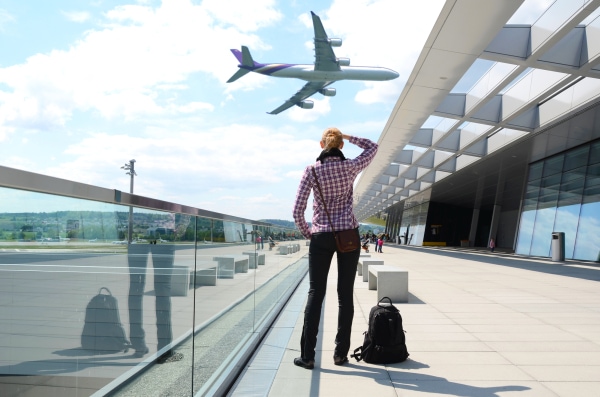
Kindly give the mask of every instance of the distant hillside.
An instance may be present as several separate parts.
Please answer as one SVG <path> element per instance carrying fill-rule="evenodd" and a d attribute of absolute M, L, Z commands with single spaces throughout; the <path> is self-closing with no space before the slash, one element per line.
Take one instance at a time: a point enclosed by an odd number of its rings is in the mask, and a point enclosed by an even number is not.
<path fill-rule="evenodd" d="M 275 219 L 262 219 L 261 222 L 271 223 L 271 224 L 287 228 L 295 229 L 296 227 L 294 222 L 285 220 Z"/>

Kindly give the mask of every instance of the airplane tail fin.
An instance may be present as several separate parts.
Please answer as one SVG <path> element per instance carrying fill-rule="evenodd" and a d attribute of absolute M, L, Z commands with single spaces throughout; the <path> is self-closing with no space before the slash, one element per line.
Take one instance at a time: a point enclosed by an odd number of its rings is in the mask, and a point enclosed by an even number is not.
<path fill-rule="evenodd" d="M 241 53 L 237 50 L 232 50 L 232 51 L 238 60 L 243 66 L 250 67 L 252 68 L 257 66 L 257 64 L 253 59 L 248 48 L 249 47 L 243 46 L 240 48 L 242 49 Z"/>
<path fill-rule="evenodd" d="M 235 81 L 250 72 L 250 70 L 240 68 L 233 76 L 231 76 L 227 82 L 228 83 L 234 82 Z"/>
<path fill-rule="evenodd" d="M 242 51 L 235 49 L 230 50 L 240 63 L 240 69 L 226 82 L 228 83 L 232 82 L 242 77 L 255 68 L 259 66 L 253 59 L 248 48 L 246 46 L 242 46 Z"/>

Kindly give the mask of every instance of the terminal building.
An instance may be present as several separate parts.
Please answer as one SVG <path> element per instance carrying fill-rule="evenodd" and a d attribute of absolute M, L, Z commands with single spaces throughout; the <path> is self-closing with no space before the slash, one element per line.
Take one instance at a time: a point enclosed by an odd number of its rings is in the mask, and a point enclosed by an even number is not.
<path fill-rule="evenodd" d="M 486 247 L 493 238 L 496 246 L 527 256 L 551 257 L 553 239 L 559 239 L 566 258 L 599 261 L 600 209 L 600 64 L 600 21 L 597 1 L 558 0 L 533 15 L 524 16 L 523 8 L 529 5 L 527 1 L 447 1 L 389 118 L 379 140 L 380 148 L 376 158 L 357 183 L 355 211 L 361 221 L 373 216 L 387 216 L 386 232 L 404 244 Z"/>

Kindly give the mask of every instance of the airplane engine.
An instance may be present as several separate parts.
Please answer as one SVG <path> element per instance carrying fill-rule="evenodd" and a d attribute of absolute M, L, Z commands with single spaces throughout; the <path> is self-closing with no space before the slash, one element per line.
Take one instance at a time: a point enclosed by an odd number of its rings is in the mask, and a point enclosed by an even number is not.
<path fill-rule="evenodd" d="M 319 94 L 320 92 L 323 96 L 327 96 L 331 97 L 336 95 L 336 89 L 334 88 L 326 88 L 319 90 Z"/>
<path fill-rule="evenodd" d="M 333 47 L 340 47 L 342 44 L 342 39 L 334 38 L 330 38 L 329 40 L 328 38 L 328 43 Z"/>
<path fill-rule="evenodd" d="M 350 59 L 348 58 L 337 58 L 336 60 L 339 66 L 350 66 Z"/>
<path fill-rule="evenodd" d="M 312 109 L 314 106 L 314 102 L 310 100 L 306 100 L 298 103 L 297 106 L 301 107 L 303 109 Z"/>

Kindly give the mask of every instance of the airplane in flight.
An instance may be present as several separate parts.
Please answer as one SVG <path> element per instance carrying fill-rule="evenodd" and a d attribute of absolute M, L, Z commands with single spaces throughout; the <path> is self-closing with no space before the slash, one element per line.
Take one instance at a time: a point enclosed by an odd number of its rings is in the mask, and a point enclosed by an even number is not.
<path fill-rule="evenodd" d="M 307 81 L 305 85 L 279 107 L 268 113 L 277 114 L 295 105 L 305 109 L 312 109 L 314 105 L 313 101 L 306 99 L 318 92 L 324 96 L 336 96 L 336 89 L 328 87 L 338 80 L 383 81 L 395 79 L 400 75 L 396 72 L 387 68 L 360 66 L 350 66 L 350 58 L 337 58 L 332 48 L 342 46 L 342 39 L 328 38 L 320 19 L 315 13 L 311 11 L 314 29 L 315 61 L 314 65 L 285 64 L 277 63 L 263 64 L 254 61 L 247 46 L 241 46 L 242 51 L 231 49 L 231 51 L 241 64 L 237 65 L 239 69 L 226 83 L 231 83 L 250 72 L 254 72 L 273 77 L 295 78 Z"/>

